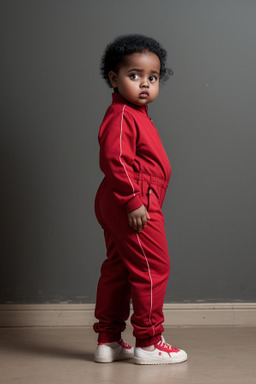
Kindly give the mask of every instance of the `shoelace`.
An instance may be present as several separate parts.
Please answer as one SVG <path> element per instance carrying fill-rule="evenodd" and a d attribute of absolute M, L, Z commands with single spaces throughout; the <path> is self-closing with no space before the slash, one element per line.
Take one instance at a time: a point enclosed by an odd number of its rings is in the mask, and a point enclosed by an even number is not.
<path fill-rule="evenodd" d="M 118 342 L 123 348 L 127 349 L 131 349 L 131 346 L 127 343 L 121 338 L 119 342 Z"/>
<path fill-rule="evenodd" d="M 169 344 L 165 342 L 165 340 L 163 336 L 161 336 L 161 340 L 156 344 L 162 347 L 171 351 L 172 352 L 177 352 L 180 350 L 176 348 L 175 348 Z"/>

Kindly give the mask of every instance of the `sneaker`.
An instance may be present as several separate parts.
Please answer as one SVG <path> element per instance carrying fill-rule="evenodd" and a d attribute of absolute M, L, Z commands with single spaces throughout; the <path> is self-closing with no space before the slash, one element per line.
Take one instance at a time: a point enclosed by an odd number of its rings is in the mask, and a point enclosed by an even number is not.
<path fill-rule="evenodd" d="M 148 351 L 141 348 L 135 348 L 134 356 L 134 360 L 135 364 L 170 364 L 179 363 L 183 362 L 187 360 L 187 353 L 184 351 L 173 347 L 165 342 L 163 335 L 160 341 L 155 345 L 155 349 L 152 351 Z"/>
<path fill-rule="evenodd" d="M 119 345 L 115 347 L 111 347 L 103 343 L 98 344 L 97 348 L 96 349 L 94 358 L 95 362 L 104 363 L 110 363 L 117 360 L 123 360 L 130 359 L 134 357 L 134 348 L 133 348 L 127 343 L 122 339 L 118 342 Z"/>

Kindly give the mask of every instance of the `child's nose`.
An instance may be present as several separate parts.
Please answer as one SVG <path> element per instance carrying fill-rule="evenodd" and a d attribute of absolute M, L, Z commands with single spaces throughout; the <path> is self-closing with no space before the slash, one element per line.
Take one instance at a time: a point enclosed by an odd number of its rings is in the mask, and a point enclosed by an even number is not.
<path fill-rule="evenodd" d="M 147 78 L 143 78 L 141 83 L 141 87 L 149 87 L 149 82 Z"/>

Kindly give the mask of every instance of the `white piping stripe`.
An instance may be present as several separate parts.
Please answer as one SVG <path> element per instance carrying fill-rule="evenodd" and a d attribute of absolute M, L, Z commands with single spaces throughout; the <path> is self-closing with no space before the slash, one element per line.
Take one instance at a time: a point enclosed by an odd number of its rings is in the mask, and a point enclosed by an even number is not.
<path fill-rule="evenodd" d="M 150 279 L 150 293 L 151 299 L 149 315 L 149 321 L 153 329 L 153 332 L 155 336 L 155 331 L 154 327 L 152 323 L 152 315 L 153 295 L 153 282 L 150 268 L 149 263 L 142 245 L 139 238 L 138 234 L 136 234 L 137 239 L 143 255 L 146 261 L 148 272 Z M 121 122 L 120 139 L 120 153 L 119 160 L 123 167 L 125 171 L 127 177 L 132 187 L 133 193 L 135 197 L 135 192 L 133 184 L 129 176 L 124 163 L 122 161 L 122 138 L 123 120 L 124 112 L 126 105 L 123 106 Z"/>
<path fill-rule="evenodd" d="M 123 163 L 121 158 L 122 156 L 122 134 L 123 124 L 123 120 L 124 112 L 126 105 L 123 106 L 121 122 L 120 139 L 120 153 L 119 160 L 123 167 L 125 171 L 127 177 L 131 185 L 133 192 L 134 198 L 135 196 L 135 192 L 133 184 L 129 176 L 124 163 Z"/>
<path fill-rule="evenodd" d="M 153 329 L 154 334 L 155 336 L 155 331 L 154 327 L 152 323 L 152 314 L 153 296 L 153 282 L 151 274 L 151 272 L 150 268 L 149 263 L 142 245 L 140 241 L 139 236 L 140 235 L 136 234 L 137 239 L 141 249 L 143 255 L 145 259 L 147 264 L 148 272 L 150 279 L 151 286 L 150 289 L 151 300 L 149 316 L 149 321 Z"/>

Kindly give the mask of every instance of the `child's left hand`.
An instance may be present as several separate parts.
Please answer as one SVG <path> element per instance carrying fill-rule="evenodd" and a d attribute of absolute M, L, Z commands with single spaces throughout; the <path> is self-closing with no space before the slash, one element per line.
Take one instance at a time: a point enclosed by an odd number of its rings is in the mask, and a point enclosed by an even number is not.
<path fill-rule="evenodd" d="M 145 227 L 147 224 L 147 220 L 151 219 L 150 218 L 149 214 L 145 206 L 143 204 L 141 207 L 133 211 L 128 213 L 128 216 L 129 224 L 136 232 L 141 233 L 141 232 Z"/>

